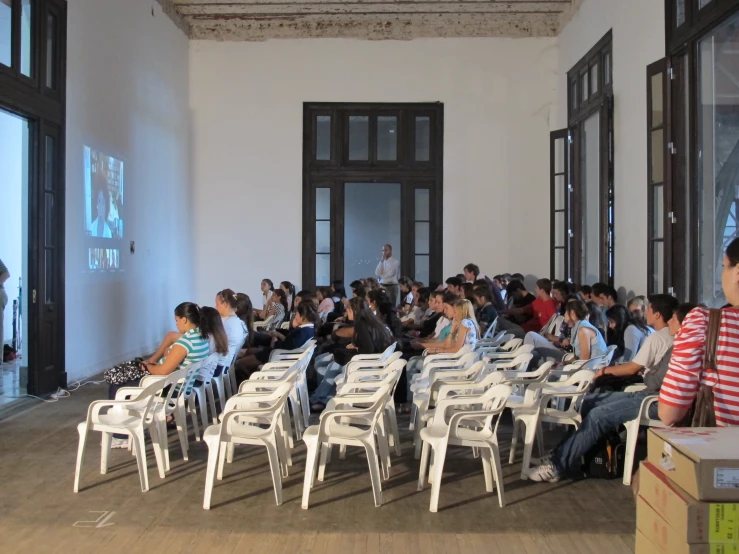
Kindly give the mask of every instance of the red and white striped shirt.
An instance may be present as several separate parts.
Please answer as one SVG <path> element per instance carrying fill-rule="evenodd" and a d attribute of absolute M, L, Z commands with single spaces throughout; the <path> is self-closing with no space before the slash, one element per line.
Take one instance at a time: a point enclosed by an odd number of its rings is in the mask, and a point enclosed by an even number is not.
<path fill-rule="evenodd" d="M 660 402 L 672 406 L 682 408 L 690 408 L 696 396 L 699 384 L 706 384 L 713 387 L 716 419 L 719 426 L 739 426 L 739 308 L 726 308 L 722 310 L 722 319 L 717 348 L 717 368 L 702 369 L 709 317 L 708 308 L 697 307 L 687 315 L 675 340 L 669 368 L 660 391 Z"/>

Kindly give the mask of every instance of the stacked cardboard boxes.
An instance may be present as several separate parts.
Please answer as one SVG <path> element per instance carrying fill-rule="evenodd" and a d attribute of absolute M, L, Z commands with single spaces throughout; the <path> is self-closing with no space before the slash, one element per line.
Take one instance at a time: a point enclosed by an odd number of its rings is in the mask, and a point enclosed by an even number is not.
<path fill-rule="evenodd" d="M 739 554 L 739 428 L 717 428 L 713 429 L 679 428 L 675 429 L 650 429 L 648 440 L 648 460 L 641 465 L 637 515 L 636 554 Z"/>

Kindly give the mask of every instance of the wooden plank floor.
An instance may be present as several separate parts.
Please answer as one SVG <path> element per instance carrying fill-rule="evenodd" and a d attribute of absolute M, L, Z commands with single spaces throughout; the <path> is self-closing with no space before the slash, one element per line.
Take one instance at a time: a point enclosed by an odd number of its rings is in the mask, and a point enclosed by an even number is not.
<path fill-rule="evenodd" d="M 211 511 L 202 510 L 207 447 L 201 442 L 191 442 L 189 461 L 183 462 L 175 436 L 170 437 L 172 469 L 164 480 L 159 479 L 149 447 L 150 491 L 141 494 L 134 458 L 125 450 L 112 451 L 107 475 L 100 475 L 99 433 L 89 439 L 79 494 L 72 492 L 78 436 L 75 425 L 84 419 L 89 401 L 106 396 L 105 387 L 85 387 L 63 401 L 44 405 L 0 422 L 0 540 L 3 552 L 126 552 L 165 552 L 312 553 L 403 553 L 580 554 L 633 552 L 635 507 L 628 488 L 618 482 L 588 481 L 539 484 L 519 480 L 520 465 L 507 465 L 510 426 L 502 425 L 501 437 L 506 507 L 499 508 L 496 495 L 485 493 L 481 464 L 464 449 L 449 451 L 437 514 L 428 512 L 429 488 L 416 492 L 417 463 L 412 456 L 410 432 L 403 433 L 403 456 L 393 458 L 391 479 L 383 484 L 383 507 L 374 508 L 366 461 L 361 451 L 350 449 L 346 461 L 335 456 L 326 473 L 326 480 L 312 491 L 310 510 L 300 509 L 305 450 L 297 444 L 290 474 L 284 481 L 282 506 L 276 506 L 265 451 L 255 447 L 237 448 L 234 463 L 226 466 L 223 481 L 216 482 Z"/>

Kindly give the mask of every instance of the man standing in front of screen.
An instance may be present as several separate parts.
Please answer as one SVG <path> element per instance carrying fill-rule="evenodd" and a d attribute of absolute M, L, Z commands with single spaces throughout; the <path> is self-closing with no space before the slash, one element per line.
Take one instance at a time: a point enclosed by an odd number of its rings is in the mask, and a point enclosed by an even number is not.
<path fill-rule="evenodd" d="M 398 291 L 399 293 L 398 283 L 400 268 L 400 261 L 392 257 L 392 246 L 387 244 L 382 248 L 383 255 L 376 269 L 376 275 L 387 292 L 390 300 L 397 307 L 398 299 Z"/>
<path fill-rule="evenodd" d="M 2 348 L 5 344 L 4 327 L 4 310 L 8 302 L 8 297 L 4 287 L 5 282 L 10 278 L 10 274 L 7 268 L 0 259 L 0 356 L 4 356 L 4 352 Z"/>

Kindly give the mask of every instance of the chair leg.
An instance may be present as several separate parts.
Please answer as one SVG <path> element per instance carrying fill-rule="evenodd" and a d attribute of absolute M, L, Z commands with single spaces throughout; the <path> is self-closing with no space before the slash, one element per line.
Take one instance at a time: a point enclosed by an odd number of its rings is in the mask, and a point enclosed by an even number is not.
<path fill-rule="evenodd" d="M 169 443 L 168 435 L 166 425 L 166 418 L 155 417 L 155 425 L 157 425 L 158 436 L 159 436 L 162 446 L 164 456 L 165 468 L 166 471 L 170 471 L 170 466 Z"/>
<path fill-rule="evenodd" d="M 209 423 L 208 420 L 208 408 L 206 400 L 206 396 L 205 385 L 203 385 L 196 389 L 197 403 L 200 410 L 200 414 L 203 432 L 207 429 Z"/>
<path fill-rule="evenodd" d="M 166 475 L 166 465 L 165 463 L 161 440 L 159 434 L 159 429 L 155 420 L 149 428 L 157 466 L 158 472 L 161 479 L 164 479 Z"/>
<path fill-rule="evenodd" d="M 111 433 L 106 432 L 102 432 L 101 447 L 101 467 L 100 471 L 103 475 L 107 473 L 108 463 L 108 459 L 111 447 L 111 441 L 112 437 Z"/>
<path fill-rule="evenodd" d="M 635 451 L 639 430 L 638 421 L 633 420 L 625 424 L 627 434 L 624 467 L 623 485 L 631 485 Z"/>
<path fill-rule="evenodd" d="M 509 455 L 509 464 L 513 464 L 515 461 L 515 456 L 518 439 L 520 432 L 521 420 L 515 417 Z"/>
<path fill-rule="evenodd" d="M 275 494 L 276 503 L 278 506 L 282 504 L 282 483 L 281 466 L 276 446 L 277 445 L 269 441 L 265 441 L 265 445 L 267 449 Z M 282 441 L 281 437 L 275 440 Z"/>
<path fill-rule="evenodd" d="M 382 473 L 383 480 L 389 480 L 390 476 L 390 458 L 388 441 L 387 430 L 383 417 L 381 416 L 376 427 L 378 450 L 380 458 Z"/>
<path fill-rule="evenodd" d="M 200 434 L 197 411 L 195 401 L 196 394 L 193 394 L 187 401 L 188 407 L 187 412 L 190 414 L 193 426 L 195 441 L 198 442 L 200 441 Z"/>
<path fill-rule="evenodd" d="M 143 493 L 149 491 L 148 474 L 144 437 L 143 430 L 138 430 L 131 433 L 131 439 L 133 443 L 133 447 L 136 457 L 142 490 Z"/>
<path fill-rule="evenodd" d="M 419 492 L 423 490 L 425 484 L 426 474 L 428 467 L 430 451 L 430 443 L 423 441 L 422 452 L 419 470 L 419 476 L 418 480 L 417 489 Z"/>
<path fill-rule="evenodd" d="M 214 377 L 210 384 L 215 385 L 215 392 L 218 396 L 218 403 L 219 411 L 216 413 L 214 409 L 214 414 L 217 413 L 219 414 L 223 412 L 225 408 L 224 389 L 224 385 L 223 374 L 218 377 Z"/>
<path fill-rule="evenodd" d="M 223 477 L 224 467 L 228 449 L 233 447 L 233 443 L 229 442 L 221 442 L 218 451 L 218 462 L 217 479 L 222 481 Z"/>
<path fill-rule="evenodd" d="M 502 509 L 505 506 L 504 491 L 502 466 L 501 465 L 499 448 L 497 444 L 493 443 L 490 447 L 490 454 L 491 466 L 499 500 L 499 505 Z"/>
<path fill-rule="evenodd" d="M 212 381 L 204 386 L 206 386 L 206 393 L 211 413 L 212 421 L 213 425 L 218 423 L 218 413 L 216 408 L 213 389 L 213 385 Z M 204 425 L 204 430 L 208 428 Z"/>
<path fill-rule="evenodd" d="M 431 493 L 430 511 L 434 513 L 438 511 L 438 507 L 439 497 L 446 451 L 447 445 L 443 442 L 435 449 L 434 456 L 434 462 L 432 470 L 433 477 Z"/>
<path fill-rule="evenodd" d="M 485 478 L 486 492 L 490 493 L 493 492 L 493 480 L 491 467 L 491 463 L 489 453 L 487 448 L 479 450 L 482 461 L 484 477 Z"/>
<path fill-rule="evenodd" d="M 330 452 L 333 446 L 329 443 L 325 443 L 320 446 L 320 460 L 318 472 L 318 481 L 324 481 L 325 469 L 327 463 L 328 463 Z"/>
<path fill-rule="evenodd" d="M 76 463 L 74 487 L 73 490 L 76 494 L 79 490 L 79 484 L 81 471 L 85 450 L 87 434 L 87 426 L 80 425 L 78 428 L 79 438 L 78 451 Z"/>
<path fill-rule="evenodd" d="M 209 511 L 211 503 L 212 492 L 216 475 L 216 471 L 221 452 L 221 442 L 215 442 L 212 447 L 208 442 L 208 456 L 205 486 L 203 508 Z"/>
<path fill-rule="evenodd" d="M 399 430 L 397 420 L 396 410 L 391 408 L 388 413 L 391 429 L 391 435 L 393 439 L 393 445 L 395 450 L 396 456 L 401 456 L 402 454 L 400 443 Z"/>
<path fill-rule="evenodd" d="M 382 495 L 380 470 L 377 453 L 374 444 L 374 439 L 370 437 L 370 442 L 365 443 L 365 447 L 372 484 L 375 506 L 379 508 L 382 504 Z"/>
<path fill-rule="evenodd" d="M 288 468 L 288 463 L 289 451 L 284 430 L 280 428 L 275 430 L 274 439 L 278 454 L 278 458 L 280 462 L 281 474 L 283 478 L 289 477 Z"/>
<path fill-rule="evenodd" d="M 306 466 L 301 504 L 302 509 L 308 509 L 309 505 L 309 496 L 314 480 L 316 469 L 316 463 L 318 455 L 318 449 L 320 448 L 320 444 L 318 441 L 307 444 L 306 461 Z"/>
<path fill-rule="evenodd" d="M 522 479 L 527 479 L 525 473 L 528 468 L 529 470 L 532 454 L 533 446 L 539 425 L 537 420 L 530 419 L 526 421 L 525 441 L 523 458 L 521 475 Z"/>
<path fill-rule="evenodd" d="M 173 413 L 184 461 L 188 461 L 188 454 L 189 446 L 187 428 L 187 413 L 185 407 L 179 404 Z"/>

